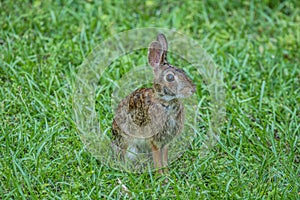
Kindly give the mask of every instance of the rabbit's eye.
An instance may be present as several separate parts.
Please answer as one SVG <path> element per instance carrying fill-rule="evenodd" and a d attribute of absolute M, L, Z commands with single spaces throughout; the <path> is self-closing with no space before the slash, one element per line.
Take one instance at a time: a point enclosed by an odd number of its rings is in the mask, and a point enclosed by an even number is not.
<path fill-rule="evenodd" d="M 174 75 L 172 74 L 167 74 L 166 79 L 169 83 L 170 82 L 174 81 Z"/>

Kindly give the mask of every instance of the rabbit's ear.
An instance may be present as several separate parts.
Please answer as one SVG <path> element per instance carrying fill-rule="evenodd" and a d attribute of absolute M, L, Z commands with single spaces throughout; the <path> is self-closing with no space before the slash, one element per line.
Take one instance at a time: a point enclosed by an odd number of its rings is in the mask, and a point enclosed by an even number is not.
<path fill-rule="evenodd" d="M 168 43 L 166 38 L 164 34 L 160 33 L 159 33 L 157 37 L 157 41 L 160 42 L 160 43 L 162 46 L 165 52 L 169 51 L 168 50 Z"/>
<path fill-rule="evenodd" d="M 163 57 L 164 51 L 162 45 L 157 41 L 155 41 L 151 43 L 149 48 L 148 51 L 148 60 L 149 64 L 153 67 L 158 67 L 163 61 Z"/>
<path fill-rule="evenodd" d="M 161 44 L 164 51 L 163 50 L 162 60 L 165 62 L 167 62 L 167 58 L 168 44 L 167 40 L 164 34 L 160 33 L 157 35 L 157 41 Z"/>

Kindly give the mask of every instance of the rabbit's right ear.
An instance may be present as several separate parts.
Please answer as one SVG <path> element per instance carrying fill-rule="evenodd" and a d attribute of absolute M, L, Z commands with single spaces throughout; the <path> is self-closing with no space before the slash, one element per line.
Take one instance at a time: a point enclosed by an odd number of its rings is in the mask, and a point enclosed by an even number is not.
<path fill-rule="evenodd" d="M 164 51 L 162 46 L 161 45 L 158 41 L 155 41 L 151 43 L 149 48 L 148 51 L 148 60 L 149 64 L 153 67 L 158 67 L 161 63 L 162 61 L 163 63 L 163 55 Z"/>

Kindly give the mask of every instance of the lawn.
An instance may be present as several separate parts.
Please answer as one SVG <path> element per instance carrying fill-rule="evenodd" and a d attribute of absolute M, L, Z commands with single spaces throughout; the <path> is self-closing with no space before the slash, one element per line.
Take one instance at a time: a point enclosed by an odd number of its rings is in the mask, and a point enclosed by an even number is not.
<path fill-rule="evenodd" d="M 96 1 L 92 0 L 80 1 L 13 1 L 5 0 L 0 2 L 0 184 L 0 199 L 168 199 L 172 198 L 183 199 L 300 199 L 300 24 L 300 3 L 296 1 L 184 1 L 127 1 Z M 132 29 L 147 27 L 157 27 L 173 29 L 198 41 L 212 58 L 219 70 L 223 72 L 226 92 L 226 116 L 221 128 L 220 140 L 205 156 L 197 151 L 198 146 L 194 146 L 175 162 L 170 165 L 169 173 L 163 176 L 150 172 L 138 174 L 122 172 L 111 168 L 104 164 L 85 148 L 73 117 L 72 97 L 74 77 L 85 58 L 103 41 L 115 34 Z M 98 111 L 101 119 L 108 129 L 112 119 L 109 109 L 102 105 Z M 208 122 L 205 118 L 202 124 L 198 125 L 206 131 Z M 118 61 L 130 68 L 130 60 Z"/>

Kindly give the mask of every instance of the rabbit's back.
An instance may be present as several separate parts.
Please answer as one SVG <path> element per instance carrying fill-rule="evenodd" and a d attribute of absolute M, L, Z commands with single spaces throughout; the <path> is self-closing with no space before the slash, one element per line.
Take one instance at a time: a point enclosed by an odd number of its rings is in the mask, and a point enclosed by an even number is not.
<path fill-rule="evenodd" d="M 182 129 L 184 120 L 184 113 L 183 106 L 179 100 L 175 99 L 171 101 L 166 101 L 156 98 L 153 88 L 143 88 L 135 91 L 120 102 L 113 124 L 113 136 L 120 139 L 124 143 L 130 143 L 135 138 L 143 138 L 147 142 L 152 142 L 159 146 L 163 146 L 173 139 Z M 124 146 L 124 144 L 120 144 L 119 146 Z"/>
<path fill-rule="evenodd" d="M 128 105 L 128 114 L 129 112 L 133 122 L 133 123 L 140 127 L 144 126 L 150 123 L 151 123 L 151 121 L 149 109 L 153 104 L 154 96 L 153 89 L 151 88 L 143 88 L 137 90 L 130 95 L 129 96 L 125 101 L 125 106 Z"/>

